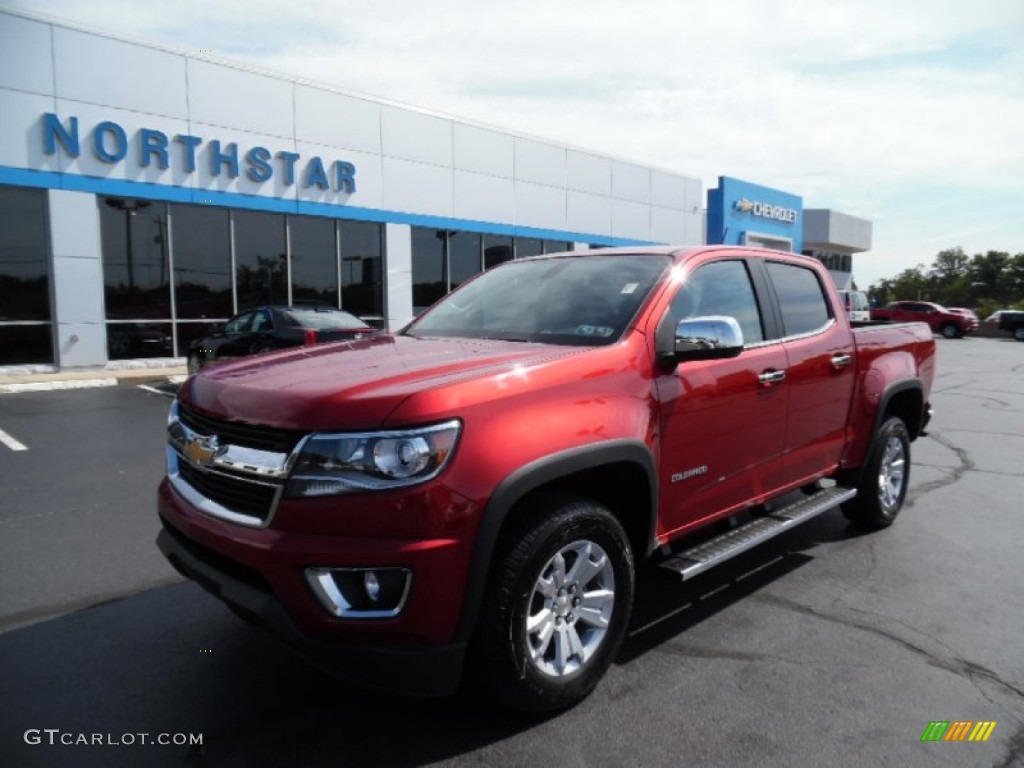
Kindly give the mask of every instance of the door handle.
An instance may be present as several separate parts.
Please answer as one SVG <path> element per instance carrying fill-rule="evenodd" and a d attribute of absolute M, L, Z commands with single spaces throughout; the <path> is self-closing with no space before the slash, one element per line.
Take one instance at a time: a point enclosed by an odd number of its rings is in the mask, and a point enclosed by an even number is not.
<path fill-rule="evenodd" d="M 836 354 L 831 359 L 831 364 L 834 370 L 839 370 L 845 367 L 851 363 L 852 359 L 851 354 Z"/>
<path fill-rule="evenodd" d="M 785 371 L 771 370 L 759 374 L 758 379 L 762 387 L 768 388 L 773 387 L 785 380 L 786 376 Z"/>

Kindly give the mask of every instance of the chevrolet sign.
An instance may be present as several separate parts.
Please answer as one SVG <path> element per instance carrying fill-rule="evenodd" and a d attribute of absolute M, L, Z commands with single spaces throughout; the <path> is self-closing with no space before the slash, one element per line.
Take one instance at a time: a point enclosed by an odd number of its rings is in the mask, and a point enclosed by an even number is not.
<path fill-rule="evenodd" d="M 793 223 L 797 220 L 798 212 L 794 209 L 750 200 L 745 198 L 741 198 L 734 203 L 734 209 L 741 213 L 749 213 L 754 216 L 775 220 L 787 223 Z"/>

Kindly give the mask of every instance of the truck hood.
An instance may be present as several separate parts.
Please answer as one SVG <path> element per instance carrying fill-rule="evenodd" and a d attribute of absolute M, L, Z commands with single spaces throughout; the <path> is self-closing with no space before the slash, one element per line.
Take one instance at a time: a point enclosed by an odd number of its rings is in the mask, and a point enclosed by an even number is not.
<path fill-rule="evenodd" d="M 428 339 L 384 335 L 361 341 L 336 343 L 283 351 L 207 368 L 184 383 L 178 396 L 181 402 L 221 418 L 296 430 L 367 429 L 381 426 L 392 411 L 411 395 L 433 388 L 526 368 L 585 351 L 589 348 L 474 339 Z"/>

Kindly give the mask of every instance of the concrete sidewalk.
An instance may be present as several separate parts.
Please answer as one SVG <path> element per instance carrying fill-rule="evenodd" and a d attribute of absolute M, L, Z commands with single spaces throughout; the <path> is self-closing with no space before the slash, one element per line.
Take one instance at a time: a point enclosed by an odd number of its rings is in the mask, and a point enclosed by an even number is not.
<path fill-rule="evenodd" d="M 134 361 L 126 364 L 116 363 L 103 367 L 60 370 L 51 366 L 17 366 L 0 368 L 0 394 L 115 386 L 122 381 L 173 380 L 183 380 L 187 375 L 186 365 L 173 360 L 167 360 L 156 366 L 141 365 Z"/>

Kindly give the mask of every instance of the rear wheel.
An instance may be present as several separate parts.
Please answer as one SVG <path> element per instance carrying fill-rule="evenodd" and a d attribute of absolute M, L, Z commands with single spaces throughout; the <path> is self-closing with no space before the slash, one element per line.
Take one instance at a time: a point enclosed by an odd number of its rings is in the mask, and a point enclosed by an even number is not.
<path fill-rule="evenodd" d="M 906 497 L 910 472 L 910 437 L 904 422 L 895 416 L 883 422 L 874 439 L 867 462 L 864 466 L 857 488 L 857 497 L 842 505 L 842 511 L 849 520 L 860 527 L 868 529 L 876 529 L 890 526 L 900 511 Z"/>
<path fill-rule="evenodd" d="M 479 681 L 490 695 L 509 708 L 531 714 L 547 714 L 569 708 L 590 694 L 612 662 L 626 632 L 632 605 L 634 569 L 629 541 L 619 522 L 606 508 L 593 501 L 579 497 L 561 496 L 543 499 L 529 522 L 509 532 L 489 583 L 471 662 Z"/>
<path fill-rule="evenodd" d="M 949 339 L 958 338 L 961 334 L 960 329 L 955 323 L 947 323 L 941 327 L 941 333 L 945 338 Z"/>

